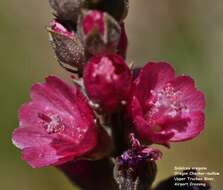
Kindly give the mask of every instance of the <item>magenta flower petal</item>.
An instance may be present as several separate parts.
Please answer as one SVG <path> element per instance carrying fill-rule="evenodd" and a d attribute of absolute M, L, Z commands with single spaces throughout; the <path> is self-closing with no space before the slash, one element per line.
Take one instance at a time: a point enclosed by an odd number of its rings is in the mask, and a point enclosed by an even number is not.
<path fill-rule="evenodd" d="M 68 85 L 63 81 L 56 77 L 51 76 L 47 78 L 45 83 L 39 83 L 32 86 L 31 95 L 32 100 L 21 107 L 19 111 L 19 128 L 15 129 L 12 139 L 14 144 L 20 149 L 22 150 L 22 158 L 28 162 L 33 167 L 41 167 L 51 165 L 58 165 L 80 157 L 95 148 L 96 144 L 96 138 L 97 134 L 96 130 L 96 126 L 93 113 L 81 91 L 77 87 Z"/>
<path fill-rule="evenodd" d="M 46 146 L 36 147 L 26 148 L 22 150 L 22 159 L 27 161 L 28 164 L 34 168 L 37 168 L 47 166 L 55 163 L 59 164 L 60 155 L 59 157 L 57 154 L 57 153 L 54 148 L 53 148 L 49 145 L 44 145 Z"/>
<path fill-rule="evenodd" d="M 50 144 L 53 139 L 54 138 L 51 138 L 45 134 L 45 130 L 43 128 L 39 127 L 31 126 L 33 127 L 20 127 L 14 130 L 13 137 L 13 143 L 20 149 L 28 148 L 34 146 L 38 146 L 39 144 L 40 141 L 42 145 L 46 144 Z"/>
<path fill-rule="evenodd" d="M 204 128 L 205 122 L 205 117 L 204 113 L 200 112 L 193 112 L 193 114 L 191 114 L 191 120 L 188 125 L 185 131 L 184 131 L 180 133 L 175 133 L 175 135 L 169 140 L 172 142 L 182 141 L 189 140 L 194 138 L 200 134 Z"/>
<path fill-rule="evenodd" d="M 182 95 L 181 97 L 180 95 L 181 101 L 182 101 L 190 107 L 193 111 L 204 110 L 205 106 L 205 99 L 203 93 L 195 88 L 195 84 L 193 79 L 191 77 L 187 76 L 178 76 L 176 79 L 170 82 L 173 87 L 177 90 L 181 91 Z"/>
<path fill-rule="evenodd" d="M 174 69 L 168 64 L 163 62 L 153 63 L 146 64 L 137 77 L 134 82 L 134 86 L 132 92 L 132 97 L 129 106 L 129 111 L 133 120 L 135 128 L 138 133 L 141 137 L 149 142 L 168 145 L 171 142 L 188 140 L 197 136 L 204 129 L 204 117 L 205 99 L 203 93 L 196 89 L 193 79 L 187 76 L 182 76 L 176 77 Z"/>
<path fill-rule="evenodd" d="M 162 87 L 167 81 L 172 80 L 175 76 L 175 72 L 173 68 L 171 66 L 164 62 L 159 62 L 159 64 L 158 64 L 151 62 L 150 64 L 146 64 L 141 70 L 139 75 L 135 81 L 136 87 L 136 88 L 134 91 L 135 94 L 140 97 L 139 100 L 145 101 L 151 94 L 150 90 L 158 89 Z"/>

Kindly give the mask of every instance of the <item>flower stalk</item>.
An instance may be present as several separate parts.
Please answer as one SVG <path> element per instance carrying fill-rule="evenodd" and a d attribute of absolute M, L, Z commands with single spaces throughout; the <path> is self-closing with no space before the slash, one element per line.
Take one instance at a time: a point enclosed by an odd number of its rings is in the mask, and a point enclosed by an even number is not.
<path fill-rule="evenodd" d="M 135 68 L 129 67 L 126 58 L 128 46 L 128 38 L 124 20 L 128 12 L 128 0 L 49 0 L 55 18 L 50 22 L 47 28 L 50 38 L 50 42 L 59 63 L 65 70 L 72 74 L 71 80 L 74 84 L 70 84 L 55 76 L 46 77 L 45 82 L 34 84 L 30 91 L 31 100 L 21 106 L 19 110 L 19 127 L 14 130 L 12 137 L 13 144 L 21 150 L 21 158 L 34 168 L 54 166 L 64 173 L 70 180 L 74 184 L 85 190 L 152 190 L 152 186 L 158 172 L 157 167 L 157 162 L 163 156 L 160 150 L 152 148 L 153 144 L 163 145 L 170 148 L 170 144 L 194 139 L 203 131 L 205 122 L 205 101 L 204 94 L 196 88 L 194 80 L 188 76 L 176 76 L 175 71 L 169 63 L 161 61 L 150 61 L 141 68 Z M 173 176 L 159 184 L 154 190 L 176 190 L 170 183 L 173 183 Z M 211 185 L 207 184 L 206 188 L 187 188 L 183 190 L 211 190 Z"/>

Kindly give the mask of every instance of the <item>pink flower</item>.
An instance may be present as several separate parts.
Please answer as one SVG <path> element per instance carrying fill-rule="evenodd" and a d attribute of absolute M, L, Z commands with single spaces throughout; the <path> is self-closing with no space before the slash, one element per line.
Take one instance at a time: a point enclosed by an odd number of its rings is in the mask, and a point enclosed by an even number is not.
<path fill-rule="evenodd" d="M 196 137 L 203 130 L 205 117 L 204 115 L 205 99 L 203 93 L 196 89 L 193 79 L 187 76 L 175 76 L 175 71 L 169 64 L 162 62 L 156 63 L 150 62 L 144 66 L 135 80 L 131 100 L 129 106 L 129 110 L 134 123 L 135 129 L 141 137 L 149 142 L 168 145 L 169 142 L 185 141 Z"/>
<path fill-rule="evenodd" d="M 90 59 L 84 70 L 84 82 L 87 92 L 89 96 L 95 103 L 99 104 L 102 108 L 108 112 L 112 112 L 118 109 L 121 104 L 121 102 L 127 99 L 127 96 L 130 90 L 132 80 L 131 73 L 128 67 L 123 58 L 119 56 L 114 54 L 107 55 L 97 56 Z"/>
<path fill-rule="evenodd" d="M 46 82 L 33 85 L 31 92 L 31 96 L 32 100 L 21 107 L 19 111 L 19 127 L 14 131 L 12 139 L 15 146 L 22 150 L 22 158 L 29 163 L 33 168 L 37 168 L 52 165 L 58 165 L 86 155 L 89 152 L 96 146 L 97 133 L 93 113 L 81 91 L 77 87 L 68 85 L 60 79 L 51 75 L 50 77 L 46 78 Z"/>

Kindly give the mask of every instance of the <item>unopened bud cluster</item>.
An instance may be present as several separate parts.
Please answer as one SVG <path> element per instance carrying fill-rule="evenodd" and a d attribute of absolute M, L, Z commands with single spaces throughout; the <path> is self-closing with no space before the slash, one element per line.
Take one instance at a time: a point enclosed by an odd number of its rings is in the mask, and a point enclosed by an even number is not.
<path fill-rule="evenodd" d="M 48 29 L 50 36 L 50 41 L 60 64 L 66 69 L 70 71 L 76 71 L 81 74 L 83 67 L 91 56 L 92 56 L 104 53 L 115 53 L 120 52 L 120 55 L 125 56 L 127 48 L 127 40 L 123 20 L 127 14 L 128 10 L 128 2 L 124 0 L 120 1 L 100 0 L 49 0 L 50 4 L 53 10 L 53 12 L 56 18 L 50 22 Z M 108 8 L 112 6 L 114 8 Z M 111 11 L 105 11 L 109 9 Z"/>

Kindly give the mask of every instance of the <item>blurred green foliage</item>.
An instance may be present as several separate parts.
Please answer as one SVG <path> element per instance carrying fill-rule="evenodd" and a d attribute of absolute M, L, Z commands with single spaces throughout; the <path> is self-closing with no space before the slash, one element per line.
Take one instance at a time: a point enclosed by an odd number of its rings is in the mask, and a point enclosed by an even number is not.
<path fill-rule="evenodd" d="M 223 26 L 222 22 L 223 10 L 223 2 L 220 0 L 189 0 L 185 1 L 173 0 L 160 0 L 156 1 L 148 0 L 141 0 L 139 1 L 131 1 L 130 6 L 130 13 L 126 23 L 130 42 L 129 47 L 128 60 L 133 62 L 138 65 L 142 65 L 149 60 L 166 60 L 172 63 L 176 67 L 177 73 L 190 75 L 195 78 L 198 86 L 205 92 L 207 100 L 207 111 L 206 128 L 205 132 L 196 139 L 190 142 L 174 144 L 170 150 L 162 148 L 164 153 L 163 160 L 159 161 L 159 167 L 158 180 L 173 174 L 173 166 L 206 166 L 212 171 L 223 172 L 222 163 L 223 157 L 222 148 L 223 130 L 222 126 L 223 122 L 223 63 Z M 24 0 L 14 1 L 0 0 L 0 55 L 1 67 L 0 71 L 1 91 L 1 108 L 0 149 L 1 151 L 0 162 L 1 169 L 0 174 L 1 183 L 0 188 L 6 190 L 47 190 L 51 189 L 58 190 L 64 189 L 69 190 L 74 189 L 67 179 L 59 172 L 52 168 L 33 170 L 24 162 L 20 158 L 19 151 L 11 144 L 11 134 L 14 128 L 18 126 L 17 115 L 17 111 L 20 105 L 29 99 L 28 91 L 30 87 L 34 82 L 43 81 L 45 76 L 53 74 L 64 76 L 66 73 L 60 69 L 55 60 L 53 53 L 48 44 L 48 37 L 44 27 L 51 17 L 47 1 L 28 1 Z M 214 189 L 219 190 L 223 188 L 222 175 L 213 182 Z"/>

